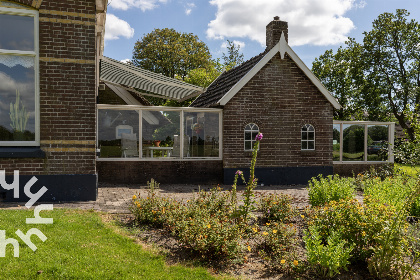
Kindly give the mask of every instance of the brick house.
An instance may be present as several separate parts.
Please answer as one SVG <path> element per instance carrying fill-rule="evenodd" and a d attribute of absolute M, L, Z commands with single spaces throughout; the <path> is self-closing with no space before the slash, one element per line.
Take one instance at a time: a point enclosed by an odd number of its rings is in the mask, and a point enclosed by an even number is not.
<path fill-rule="evenodd" d="M 19 170 L 20 198 L 13 198 L 13 192 L 0 188 L 0 197 L 9 201 L 17 200 L 28 201 L 22 189 L 31 177 L 36 176 L 37 181 L 31 188 L 32 194 L 44 186 L 49 190 L 41 197 L 45 201 L 76 200 L 95 200 L 97 195 L 96 154 L 96 117 L 97 73 L 98 58 L 102 53 L 103 30 L 106 5 L 106 0 L 24 0 L 6 1 L 0 0 L 0 22 L 2 27 L 0 31 L 0 170 L 5 170 L 7 183 L 13 182 L 14 170 Z"/>
<path fill-rule="evenodd" d="M 190 106 L 197 107 L 223 107 L 223 156 L 224 184 L 231 184 L 236 170 L 241 169 L 246 172 L 249 168 L 254 137 L 260 131 L 264 136 L 258 155 L 256 175 L 264 184 L 306 184 L 310 178 L 319 174 L 329 175 L 333 173 L 332 141 L 333 109 L 341 107 L 334 98 L 293 51 L 288 44 L 288 24 L 277 17 L 266 26 L 266 50 L 237 67 L 222 74 Z"/>

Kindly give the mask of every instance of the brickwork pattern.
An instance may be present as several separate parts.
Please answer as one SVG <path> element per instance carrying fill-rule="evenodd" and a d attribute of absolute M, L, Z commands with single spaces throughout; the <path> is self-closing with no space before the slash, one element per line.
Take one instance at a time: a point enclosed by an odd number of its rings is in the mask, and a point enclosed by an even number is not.
<path fill-rule="evenodd" d="M 208 161 L 98 161 L 97 164 L 99 182 L 116 183 L 126 183 L 145 184 L 153 178 L 160 183 L 165 184 L 217 184 L 223 182 L 223 176 L 222 161 L 216 161 L 210 160 Z"/>
<path fill-rule="evenodd" d="M 224 110 L 223 136 L 224 140 L 223 145 L 224 156 L 223 161 L 223 168 L 239 168 L 250 167 L 251 152 L 244 152 L 244 127 L 249 123 L 256 123 L 264 135 L 258 156 L 257 167 L 285 167 L 318 166 L 332 166 L 332 143 L 333 107 L 298 67 L 293 60 L 286 56 L 282 61 L 278 53 L 225 105 Z M 315 127 L 316 147 L 315 151 L 301 151 L 301 127 L 305 124 L 311 124 Z"/>
<path fill-rule="evenodd" d="M 46 159 L 0 159 L 0 169 L 6 169 L 8 174 L 12 174 L 13 170 L 19 169 L 22 174 L 96 174 L 95 164 L 96 154 L 95 148 L 96 134 L 95 54 L 95 0 L 19 0 L 14 2 L 34 7 L 39 9 L 39 42 L 40 50 L 39 54 L 40 88 L 40 127 L 41 149 L 46 152 Z"/>

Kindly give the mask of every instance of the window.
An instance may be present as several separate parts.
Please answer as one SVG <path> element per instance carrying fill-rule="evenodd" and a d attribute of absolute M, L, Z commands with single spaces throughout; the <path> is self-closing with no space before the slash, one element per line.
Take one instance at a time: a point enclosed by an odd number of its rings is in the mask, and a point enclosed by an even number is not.
<path fill-rule="evenodd" d="M 244 150 L 247 151 L 253 150 L 254 143 L 257 141 L 255 139 L 259 132 L 259 127 L 255 123 L 251 123 L 245 126 L 244 137 Z"/>
<path fill-rule="evenodd" d="M 301 132 L 301 150 L 315 150 L 315 130 L 313 126 L 309 124 L 306 124 L 302 127 Z"/>
<path fill-rule="evenodd" d="M 0 28 L 0 142 L 0 146 L 30 146 L 39 145 L 39 81 L 38 72 L 39 67 L 38 62 L 38 11 L 25 9 L 23 5 L 17 8 L 13 7 L 0 7 L 0 26 L 8 28 Z"/>

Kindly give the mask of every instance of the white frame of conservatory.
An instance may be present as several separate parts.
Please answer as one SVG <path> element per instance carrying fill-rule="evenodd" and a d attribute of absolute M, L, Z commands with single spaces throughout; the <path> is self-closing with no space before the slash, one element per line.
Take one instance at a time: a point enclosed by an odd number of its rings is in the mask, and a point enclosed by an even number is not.
<path fill-rule="evenodd" d="M 142 112 L 145 111 L 179 111 L 180 113 L 180 136 L 180 143 L 184 143 L 184 112 L 192 112 L 219 113 L 219 157 L 183 157 L 183 145 L 180 145 L 180 158 L 168 157 L 157 157 L 153 158 L 149 157 L 143 158 L 142 156 L 143 152 L 142 145 L 139 145 L 139 157 L 129 158 L 100 158 L 97 156 L 96 160 L 99 161 L 186 161 L 209 160 L 222 160 L 223 142 L 223 109 L 207 108 L 181 107 L 153 106 L 129 105 L 117 105 L 97 104 L 97 116 L 99 109 L 122 110 L 132 110 L 139 111 L 139 135 L 138 140 L 142 139 L 142 121 L 143 117 Z M 96 145 L 98 148 L 99 138 L 97 134 L 96 141 Z M 96 130 L 98 134 L 98 120 L 95 126 L 97 126 Z"/>
<path fill-rule="evenodd" d="M 334 120 L 333 125 L 340 124 L 340 154 L 339 161 L 333 161 L 334 164 L 377 164 L 394 163 L 394 157 L 393 148 L 394 144 L 395 122 L 386 122 L 364 121 L 338 121 Z M 358 125 L 363 125 L 365 129 L 364 132 L 364 161 L 343 161 L 343 124 Z M 368 125 L 388 125 L 388 161 L 368 161 L 367 159 L 368 153 L 367 155 Z"/>

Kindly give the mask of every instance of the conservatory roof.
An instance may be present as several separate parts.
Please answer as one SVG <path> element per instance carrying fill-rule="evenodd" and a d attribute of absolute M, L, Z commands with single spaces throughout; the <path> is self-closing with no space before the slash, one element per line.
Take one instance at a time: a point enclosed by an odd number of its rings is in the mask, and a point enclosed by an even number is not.
<path fill-rule="evenodd" d="M 204 88 L 186 83 L 185 82 L 146 70 L 140 68 L 133 65 L 124 63 L 107 57 L 102 57 L 100 63 L 100 80 L 107 83 L 117 85 L 130 90 L 135 91 L 142 95 L 147 95 L 167 99 L 171 99 L 181 101 L 200 95 L 204 90 Z"/>

